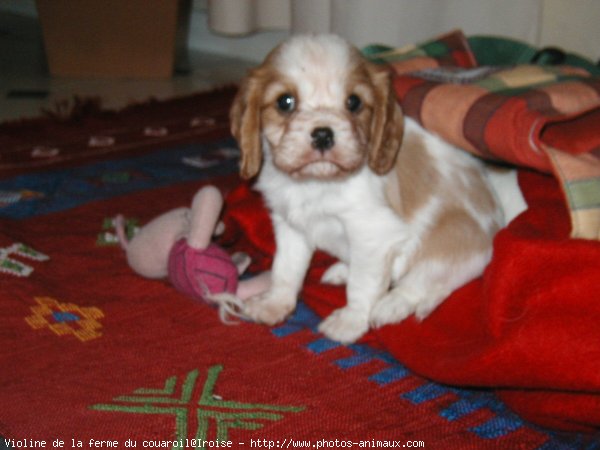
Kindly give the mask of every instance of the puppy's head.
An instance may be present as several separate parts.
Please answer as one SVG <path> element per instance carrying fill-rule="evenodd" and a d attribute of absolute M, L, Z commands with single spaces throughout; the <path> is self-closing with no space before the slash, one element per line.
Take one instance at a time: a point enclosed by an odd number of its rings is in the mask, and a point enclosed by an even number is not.
<path fill-rule="evenodd" d="M 387 173 L 393 165 L 402 139 L 402 115 L 393 92 L 389 70 L 365 60 L 356 49 L 335 35 L 303 35 L 294 37 L 282 43 L 269 54 L 262 65 L 252 71 L 242 84 L 230 111 L 231 129 L 242 151 L 241 176 L 249 179 L 259 172 L 263 157 L 270 159 L 275 167 L 295 178 L 337 179 L 351 174 L 366 164 L 377 174 Z"/>

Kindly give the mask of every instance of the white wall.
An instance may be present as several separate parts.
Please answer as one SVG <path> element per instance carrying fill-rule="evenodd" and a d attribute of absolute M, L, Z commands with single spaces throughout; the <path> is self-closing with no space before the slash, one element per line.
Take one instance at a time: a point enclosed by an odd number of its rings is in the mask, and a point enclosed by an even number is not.
<path fill-rule="evenodd" d="M 235 37 L 216 34 L 209 29 L 208 22 L 208 16 L 206 10 L 206 2 L 195 0 L 190 23 L 190 34 L 188 44 L 189 48 L 193 50 L 221 54 L 255 62 L 261 61 L 268 52 L 279 42 L 289 36 L 289 32 L 281 30 L 267 30 L 241 37 Z"/>
<path fill-rule="evenodd" d="M 357 46 L 372 42 L 380 42 L 390 45 L 402 45 L 418 42 L 457 27 L 463 28 L 466 34 L 487 34 L 510 35 L 511 30 L 521 30 L 516 37 L 538 46 L 556 46 L 578 53 L 595 61 L 600 60 L 600 0 L 348 0 L 342 0 L 348 4 L 361 9 L 360 22 L 347 21 L 347 25 L 339 25 L 342 33 L 349 35 Z M 194 0 L 191 20 L 189 49 L 227 55 L 253 61 L 260 61 L 269 50 L 288 35 L 288 31 L 275 30 L 265 31 L 242 37 L 235 37 L 218 35 L 210 31 L 206 12 L 207 0 Z M 4 11 L 36 17 L 35 0 L 0 0 L 0 13 Z M 341 22 L 344 9 L 338 8 L 331 22 Z M 429 9 L 445 9 L 442 15 L 428 13 Z M 483 17 L 480 12 L 487 8 Z"/>
<path fill-rule="evenodd" d="M 333 0 L 332 5 L 332 29 L 360 46 L 375 42 L 398 46 L 421 42 L 443 33 L 459 28 L 463 30 L 467 36 L 477 34 L 485 34 L 509 36 L 529 42 L 534 42 L 538 35 L 539 23 L 539 11 L 544 0 L 381 0 Z"/>
<path fill-rule="evenodd" d="M 277 0 L 283 4 L 288 4 L 287 8 L 277 8 L 281 11 L 299 11 L 313 9 L 316 3 L 329 17 L 305 21 L 299 29 L 323 29 L 321 22 L 325 20 L 325 28 L 340 34 L 359 46 L 375 42 L 398 46 L 422 41 L 456 28 L 462 28 L 467 35 L 479 34 L 505 36 L 525 41 L 536 46 L 557 46 L 571 52 L 579 53 L 593 60 L 600 59 L 600 0 Z M 285 33 L 270 32 L 253 34 L 249 37 L 226 37 L 215 38 L 206 28 L 206 20 L 198 16 L 204 12 L 198 10 L 194 24 L 197 28 L 197 33 L 190 42 L 191 47 L 215 48 L 255 60 L 284 37 Z M 256 7 L 274 0 L 208 0 L 223 9 L 228 3 L 234 11 L 240 11 L 239 4 L 249 2 Z M 254 17 L 257 28 L 262 25 L 261 17 Z M 295 24 L 295 16 L 286 20 Z"/>
<path fill-rule="evenodd" d="M 575 51 L 595 61 L 600 61 L 600 0 L 545 0 L 542 19 L 543 27 L 540 35 L 539 44 L 543 46 L 558 46 Z"/>

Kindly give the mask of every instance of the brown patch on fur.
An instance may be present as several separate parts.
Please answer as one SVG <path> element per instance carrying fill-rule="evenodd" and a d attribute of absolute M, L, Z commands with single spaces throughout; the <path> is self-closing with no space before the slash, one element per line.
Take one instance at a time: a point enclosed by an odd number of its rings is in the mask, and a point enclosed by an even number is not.
<path fill-rule="evenodd" d="M 495 210 L 497 209 L 497 201 L 490 191 L 491 187 L 484 178 L 480 171 L 474 168 L 468 170 L 469 177 L 473 180 L 473 184 L 471 188 L 467 190 L 466 194 L 468 197 L 476 212 L 488 215 L 493 215 Z"/>
<path fill-rule="evenodd" d="M 373 113 L 370 137 L 370 148 L 368 158 L 369 167 L 377 174 L 384 174 L 390 171 L 394 165 L 401 145 L 404 130 L 403 123 L 403 116 L 392 85 L 391 73 L 389 68 L 377 65 L 364 61 L 363 63 L 369 75 L 370 81 L 374 88 Z"/>
<path fill-rule="evenodd" d="M 233 102 L 230 112 L 231 133 L 237 141 L 242 153 L 240 172 L 241 176 L 246 179 L 251 178 L 259 172 L 262 161 L 262 154 L 260 130 L 261 125 L 260 110 L 262 99 L 262 90 L 265 83 L 265 80 L 261 73 L 260 69 L 257 69 L 244 81 Z"/>
<path fill-rule="evenodd" d="M 456 209 L 450 211 L 446 211 L 436 222 L 435 226 L 430 230 L 420 251 L 417 258 L 422 259 L 454 259 L 460 261 L 465 259 L 474 253 L 483 252 L 490 248 L 492 238 L 489 234 L 484 232 L 481 227 L 469 214 L 462 210 Z"/>
<path fill-rule="evenodd" d="M 435 161 L 426 149 L 422 136 L 409 134 L 405 138 L 394 170 L 386 186 L 386 197 L 391 206 L 404 219 L 410 222 L 417 212 L 427 204 L 433 196 L 439 197 L 442 206 L 434 220 L 432 228 L 424 236 L 420 252 L 416 256 L 416 260 L 427 259 L 464 258 L 474 253 L 484 251 L 490 248 L 492 236 L 497 230 L 490 219 L 491 230 L 487 230 L 464 209 L 467 204 L 477 213 L 486 216 L 495 216 L 496 202 L 481 172 L 475 167 L 459 165 L 455 169 L 463 171 L 454 178 L 445 182 L 435 165 Z"/>
<path fill-rule="evenodd" d="M 374 90 L 364 64 L 359 63 L 349 75 L 347 80 L 346 93 L 347 97 L 353 94 L 357 94 L 363 103 L 359 111 L 355 113 L 347 113 L 353 115 L 353 122 L 355 129 L 363 142 L 367 145 L 371 138 L 372 128 L 372 122 L 374 114 Z"/>
<path fill-rule="evenodd" d="M 282 131 L 281 135 L 288 127 L 289 122 L 294 118 L 296 112 L 286 113 L 282 113 L 277 106 L 277 99 L 284 94 L 291 94 L 299 104 L 300 100 L 296 91 L 296 87 L 293 83 L 286 80 L 280 76 L 278 79 L 269 81 L 271 82 L 263 87 L 263 102 L 260 113 L 261 119 L 261 123 L 263 134 L 267 127 L 280 129 Z M 277 145 L 279 142 L 269 142 L 273 145 Z M 269 136 L 265 134 L 265 136 L 269 141 Z"/>
<path fill-rule="evenodd" d="M 435 224 L 425 237 L 419 256 L 423 258 L 451 259 L 461 261 L 474 254 L 484 252 L 491 248 L 493 237 L 501 224 L 494 225 L 491 219 L 495 214 L 496 202 L 481 172 L 475 167 L 462 168 L 463 173 L 461 174 L 468 183 L 460 183 L 455 180 L 451 189 L 439 191 L 436 195 L 441 195 L 445 207 L 437 218 Z M 467 203 L 477 214 L 490 217 L 490 225 L 491 229 L 485 230 L 482 225 L 463 208 Z"/>
<path fill-rule="evenodd" d="M 392 208 L 404 218 L 409 221 L 419 209 L 423 207 L 437 190 L 440 179 L 440 175 L 436 169 L 421 137 L 417 135 L 406 135 L 393 172 L 386 186 L 386 197 Z"/>
<path fill-rule="evenodd" d="M 419 260 L 452 260 L 461 262 L 476 254 L 488 251 L 491 247 L 494 234 L 498 230 L 500 223 L 495 224 L 491 219 L 495 214 L 496 202 L 487 185 L 481 173 L 475 168 L 463 168 L 463 173 L 469 181 L 468 185 L 459 182 L 447 189 L 440 189 L 434 194 L 440 196 L 442 201 L 442 210 L 436 218 L 433 226 L 423 238 L 423 243 L 419 252 L 415 257 Z M 469 205 L 477 214 L 490 217 L 489 229 L 484 229 L 483 225 L 464 209 L 465 204 Z"/>
<path fill-rule="evenodd" d="M 236 96 L 233 101 L 230 112 L 231 133 L 237 141 L 242 153 L 241 159 L 240 174 L 243 179 L 250 179 L 259 173 L 262 162 L 261 123 L 261 112 L 264 100 L 263 96 L 266 88 L 273 80 L 280 79 L 275 69 L 274 61 L 280 51 L 281 46 L 278 46 L 269 53 L 262 64 L 249 72 L 248 76 L 244 79 Z"/>

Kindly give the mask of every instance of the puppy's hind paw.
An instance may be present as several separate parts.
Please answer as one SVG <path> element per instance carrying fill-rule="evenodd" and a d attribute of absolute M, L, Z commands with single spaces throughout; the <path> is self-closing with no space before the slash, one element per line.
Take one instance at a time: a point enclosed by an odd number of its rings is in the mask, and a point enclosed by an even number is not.
<path fill-rule="evenodd" d="M 347 265 L 341 262 L 337 262 L 328 268 L 325 272 L 321 278 L 321 282 L 325 284 L 338 285 L 342 285 L 347 283 L 349 270 Z"/>
<path fill-rule="evenodd" d="M 320 324 L 318 329 L 329 338 L 344 344 L 349 344 L 355 342 L 367 332 L 369 328 L 367 315 L 363 312 L 344 307 L 336 310 Z"/>
<path fill-rule="evenodd" d="M 393 290 L 374 304 L 369 317 L 369 323 L 371 327 L 378 328 L 388 324 L 399 323 L 415 312 L 415 306 L 409 302 L 394 294 L 394 291 Z"/>

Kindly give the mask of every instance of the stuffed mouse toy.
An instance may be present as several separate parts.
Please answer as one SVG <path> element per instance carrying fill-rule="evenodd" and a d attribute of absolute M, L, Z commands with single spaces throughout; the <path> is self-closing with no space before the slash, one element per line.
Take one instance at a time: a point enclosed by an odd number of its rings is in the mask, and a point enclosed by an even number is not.
<path fill-rule="evenodd" d="M 211 240 L 219 224 L 218 220 L 223 206 L 223 198 L 219 190 L 213 186 L 202 187 L 195 195 L 190 208 L 181 207 L 169 211 L 153 219 L 144 226 L 128 241 L 125 231 L 124 217 L 120 215 L 115 218 L 115 228 L 120 244 L 126 253 L 129 266 L 139 275 L 149 278 L 168 278 L 176 289 L 194 299 L 218 304 L 222 321 L 227 321 L 229 316 L 237 316 L 243 300 L 268 288 L 270 274 L 264 273 L 250 279 L 239 281 L 237 277 L 244 272 L 250 263 L 250 257 L 243 253 L 236 253 L 231 256 Z"/>

